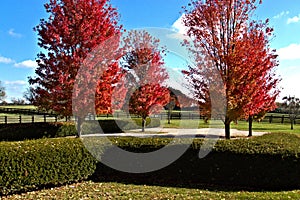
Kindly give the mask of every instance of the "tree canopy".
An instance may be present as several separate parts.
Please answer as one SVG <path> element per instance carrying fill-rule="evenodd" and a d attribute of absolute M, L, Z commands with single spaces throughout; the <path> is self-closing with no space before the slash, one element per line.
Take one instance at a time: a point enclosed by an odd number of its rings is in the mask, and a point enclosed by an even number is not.
<path fill-rule="evenodd" d="M 30 93 L 34 95 L 32 99 L 33 103 L 40 108 L 48 110 L 52 110 L 63 116 L 72 116 L 72 98 L 74 83 L 79 69 L 82 65 L 88 54 L 92 52 L 97 46 L 112 37 L 120 33 L 121 27 L 117 25 L 118 21 L 118 14 L 115 8 L 110 5 L 108 0 L 50 0 L 50 2 L 45 4 L 46 13 L 49 13 L 49 19 L 40 19 L 40 24 L 34 28 L 38 35 L 38 45 L 43 49 L 37 56 L 38 67 L 36 70 L 36 76 L 28 78 L 32 88 Z M 117 76 L 118 66 L 112 64 L 107 70 L 111 69 L 113 73 L 105 73 L 103 76 Z M 98 89 L 99 93 L 96 94 L 97 98 L 100 96 L 109 96 L 109 90 Z M 102 76 L 102 82 L 97 85 L 102 88 L 105 80 L 111 81 L 112 77 L 105 79 Z M 109 105 L 105 104 L 101 109 L 96 108 L 97 111 L 104 110 L 109 110 Z M 88 71 L 89 66 L 85 66 Z M 95 90 L 96 88 L 89 88 Z"/>
<path fill-rule="evenodd" d="M 193 39 L 192 43 L 187 42 L 185 43 L 194 57 L 196 62 L 196 66 L 191 66 L 190 69 L 184 72 L 194 87 L 195 92 L 195 96 L 208 116 L 211 105 L 211 96 L 209 92 L 211 84 L 217 81 L 223 83 L 224 95 L 226 99 L 226 110 L 223 119 L 225 126 L 225 134 L 226 138 L 230 139 L 230 123 L 243 117 L 247 118 L 260 112 L 274 109 L 276 105 L 275 100 L 279 93 L 278 86 L 279 79 L 276 77 L 275 70 L 278 65 L 278 60 L 275 50 L 271 49 L 269 45 L 270 38 L 272 35 L 273 29 L 269 27 L 268 20 L 264 21 L 255 21 L 250 19 L 257 6 L 262 1 L 250 0 L 225 0 L 223 1 L 215 0 L 192 1 L 183 18 L 184 23 L 188 30 L 188 35 Z"/>

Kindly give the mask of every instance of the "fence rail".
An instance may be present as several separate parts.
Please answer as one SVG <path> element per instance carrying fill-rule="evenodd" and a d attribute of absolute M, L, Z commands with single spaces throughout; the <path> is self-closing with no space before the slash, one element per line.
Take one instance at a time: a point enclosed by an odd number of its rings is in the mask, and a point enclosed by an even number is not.
<path fill-rule="evenodd" d="M 45 122 L 59 122 L 70 121 L 70 119 L 68 117 L 64 118 L 58 118 L 57 116 L 43 115 L 31 115 L 33 116 L 27 115 L 29 116 L 24 115 L 21 115 L 17 116 L 0 116 L 0 124 L 9 124 L 16 123 L 14 124 L 21 123 L 28 123 Z"/>
<path fill-rule="evenodd" d="M 18 114 L 31 115 L 49 115 L 53 116 L 57 115 L 53 112 L 46 112 L 40 111 L 36 109 L 29 109 L 13 108 L 1 108 L 0 106 L 0 113 Z"/>
<path fill-rule="evenodd" d="M 272 114 L 267 116 L 262 120 L 260 120 L 264 122 L 275 123 L 279 123 L 283 124 L 286 123 L 290 123 L 291 121 L 290 117 L 288 115 L 284 115 L 284 114 L 280 116 L 281 115 L 272 115 Z M 299 122 L 300 124 L 300 118 L 298 117 L 296 117 L 294 121 L 294 125 L 295 124 Z"/>
<path fill-rule="evenodd" d="M 16 113 L 20 114 L 20 115 L 6 116 L 0 116 L 0 124 L 17 123 L 24 123 L 47 122 L 60 122 L 73 121 L 76 119 L 73 117 L 67 117 L 61 118 L 56 115 L 47 113 L 41 114 L 42 113 L 32 109 L 28 109 L 0 108 L 0 114 L 4 110 L 11 114 Z M 284 114 L 280 115 L 281 114 L 271 114 L 266 116 L 259 122 L 270 123 L 282 123 L 280 124 L 290 123 L 290 119 L 288 115 Z M 205 119 L 205 117 L 195 112 L 173 112 L 171 115 L 171 120 L 176 119 L 192 120 L 201 119 Z M 109 114 L 97 115 L 98 116 L 90 115 L 86 116 L 86 120 L 91 120 L 107 118 L 131 118 L 129 117 L 135 118 L 139 116 L 131 115 L 117 112 L 113 115 Z M 158 118 L 162 120 L 168 118 L 168 113 L 161 113 L 156 115 L 152 115 L 152 117 Z M 300 117 L 297 117 L 294 122 L 294 124 L 299 123 L 300 125 Z M 26 113 L 41 113 L 39 114 L 33 114 L 29 115 Z M 19 111 L 21 111 L 26 114 L 21 115 Z"/>

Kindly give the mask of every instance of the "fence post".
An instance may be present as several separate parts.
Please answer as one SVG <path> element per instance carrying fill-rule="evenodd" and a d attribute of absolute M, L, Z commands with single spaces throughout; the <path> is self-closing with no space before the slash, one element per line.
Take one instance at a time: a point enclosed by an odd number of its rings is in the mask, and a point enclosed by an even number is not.
<path fill-rule="evenodd" d="M 32 117 L 32 123 L 34 123 L 34 114 Z"/>
<path fill-rule="evenodd" d="M 22 116 L 20 114 L 19 118 L 19 122 L 21 125 L 22 121 Z"/>
<path fill-rule="evenodd" d="M 7 124 L 8 120 L 7 121 L 7 116 L 3 117 L 5 118 L 5 124 Z"/>
<path fill-rule="evenodd" d="M 55 122 L 57 122 L 58 118 L 57 120 L 57 115 L 55 115 Z"/>
<path fill-rule="evenodd" d="M 284 121 L 284 115 L 282 115 L 281 122 L 283 125 Z"/>
<path fill-rule="evenodd" d="M 273 115 L 270 115 L 269 118 L 269 123 L 272 123 Z"/>
<path fill-rule="evenodd" d="M 46 115 L 44 113 L 44 121 L 46 124 Z"/>

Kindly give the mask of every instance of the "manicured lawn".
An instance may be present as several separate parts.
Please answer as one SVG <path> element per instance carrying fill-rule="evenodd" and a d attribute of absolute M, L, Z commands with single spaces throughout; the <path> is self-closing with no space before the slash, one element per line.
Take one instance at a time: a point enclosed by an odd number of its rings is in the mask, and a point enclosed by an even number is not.
<path fill-rule="evenodd" d="M 298 124 L 294 125 L 294 130 L 291 130 L 290 128 L 290 124 L 288 123 L 280 124 L 282 123 L 273 123 L 263 122 L 257 123 L 259 122 L 253 122 L 253 131 L 271 132 L 290 133 L 295 133 L 299 134 L 300 132 L 300 125 Z M 238 124 L 236 124 L 232 123 L 231 128 L 233 128 L 241 130 L 248 130 L 248 123 L 245 121 L 239 121 Z"/>
<path fill-rule="evenodd" d="M 10 108 L 25 109 L 35 109 L 37 108 L 33 105 L 7 105 L 3 106 L 0 106 L 0 108 Z"/>
<path fill-rule="evenodd" d="M 204 120 L 198 119 L 190 120 L 192 119 L 182 119 L 184 120 L 173 119 L 169 125 L 167 122 L 167 120 L 161 120 L 161 126 L 165 128 L 193 128 L 191 129 L 198 128 L 206 128 L 213 127 L 220 128 L 224 128 L 224 124 L 220 121 L 218 120 L 211 122 L 208 123 L 204 123 Z"/>
<path fill-rule="evenodd" d="M 273 192 L 268 191 L 264 192 L 252 192 L 226 188 L 202 187 L 210 189 L 193 189 L 155 186 L 139 185 L 128 185 L 120 183 L 100 183 L 87 181 L 85 182 L 73 184 L 60 187 L 25 193 L 20 195 L 13 195 L 8 197 L 4 197 L 1 199 L 74 199 L 148 199 L 181 199 L 222 200 L 229 199 L 227 200 L 240 199 L 268 199 L 273 200 L 296 199 L 300 199 L 300 190 Z"/>
<path fill-rule="evenodd" d="M 213 123 L 209 122 L 207 125 L 203 120 L 180 120 L 174 119 L 176 120 L 171 120 L 171 124 L 167 124 L 167 120 L 162 120 L 161 123 L 162 127 L 169 128 L 194 128 L 198 126 L 200 128 L 209 128 L 209 127 L 213 128 L 217 127 L 218 128 L 224 128 L 223 122 L 219 121 L 214 121 Z M 295 133 L 300 134 L 300 124 L 295 124 L 294 126 L 294 130 L 290 130 L 290 124 L 288 123 L 281 124 L 281 123 L 258 122 L 257 122 L 253 122 L 253 131 L 264 132 L 270 132 L 291 133 Z M 248 122 L 244 121 L 238 121 L 237 125 L 236 123 L 231 123 L 231 128 L 233 129 L 244 130 L 248 130 Z"/>

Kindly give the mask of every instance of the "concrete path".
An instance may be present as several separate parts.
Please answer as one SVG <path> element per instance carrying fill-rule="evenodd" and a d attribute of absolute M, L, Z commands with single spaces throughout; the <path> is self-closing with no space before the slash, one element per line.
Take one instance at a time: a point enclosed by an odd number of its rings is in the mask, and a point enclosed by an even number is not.
<path fill-rule="evenodd" d="M 135 130 L 130 130 L 125 133 L 120 133 L 102 134 L 104 133 L 86 135 L 82 135 L 82 137 L 88 137 L 95 136 L 108 137 L 113 136 L 117 137 L 121 136 L 146 137 L 187 137 L 208 138 L 220 138 L 218 137 L 224 138 L 225 134 L 225 129 L 213 128 L 189 129 L 185 129 L 165 128 L 161 128 L 157 127 L 159 128 L 147 128 L 143 134 L 140 130 L 141 129 Z M 231 129 L 231 136 L 232 138 L 243 137 L 247 137 L 248 135 L 248 131 L 244 131 L 235 129 Z M 258 136 L 269 133 L 267 132 L 253 132 L 252 135 L 254 136 Z"/>

